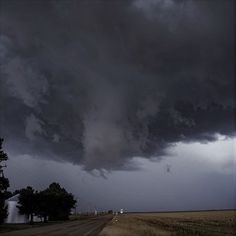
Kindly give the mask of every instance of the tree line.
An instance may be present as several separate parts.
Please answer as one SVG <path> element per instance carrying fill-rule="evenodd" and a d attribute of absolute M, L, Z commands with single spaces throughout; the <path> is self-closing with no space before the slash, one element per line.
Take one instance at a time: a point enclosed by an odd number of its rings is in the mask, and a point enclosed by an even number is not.
<path fill-rule="evenodd" d="M 44 190 L 40 191 L 35 190 L 29 186 L 20 190 L 16 190 L 16 191 L 12 193 L 7 190 L 9 186 L 9 180 L 4 176 L 3 169 L 6 166 L 1 165 L 2 162 L 7 160 L 8 158 L 7 154 L 3 151 L 2 147 L 3 139 L 0 139 L 0 224 L 4 222 L 4 220 L 7 216 L 7 206 L 5 203 L 6 199 L 19 193 L 18 201 L 18 205 L 19 213 L 28 216 L 30 220 L 30 223 L 33 223 L 34 216 L 40 217 L 44 222 L 48 221 L 57 220 L 67 220 L 69 217 L 71 209 L 75 207 L 76 201 L 71 193 L 69 193 L 62 187 L 57 183 L 53 183 L 49 185 L 49 187 Z"/>
<path fill-rule="evenodd" d="M 30 218 L 30 222 L 33 223 L 33 216 L 37 216 L 41 218 L 45 222 L 48 220 L 68 220 L 71 210 L 75 206 L 76 202 L 73 195 L 69 193 L 57 183 L 51 183 L 48 188 L 42 191 L 36 191 L 30 186 L 19 191 L 19 199 L 18 204 L 19 212 L 26 215 Z"/>

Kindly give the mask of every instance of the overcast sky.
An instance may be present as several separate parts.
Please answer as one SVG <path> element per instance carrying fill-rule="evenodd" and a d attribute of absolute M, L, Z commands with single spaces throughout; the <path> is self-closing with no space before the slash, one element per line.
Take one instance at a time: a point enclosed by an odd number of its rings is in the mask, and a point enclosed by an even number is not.
<path fill-rule="evenodd" d="M 234 25 L 234 0 L 126 0 L 93 0 L 89 1 L 69 0 L 48 1 L 40 0 L 0 0 L 0 136 L 4 138 L 4 147 L 9 156 L 8 166 L 5 172 L 10 180 L 12 190 L 30 185 L 41 190 L 53 181 L 57 181 L 78 198 L 80 210 L 91 210 L 95 207 L 102 210 L 123 208 L 128 211 L 142 211 L 235 208 L 236 167 L 235 148 L 235 93 L 234 42 L 235 38 Z"/>

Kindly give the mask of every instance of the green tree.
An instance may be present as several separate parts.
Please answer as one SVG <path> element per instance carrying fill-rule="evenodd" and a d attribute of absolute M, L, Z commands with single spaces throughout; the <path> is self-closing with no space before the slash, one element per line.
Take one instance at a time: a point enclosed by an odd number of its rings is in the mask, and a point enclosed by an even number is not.
<path fill-rule="evenodd" d="M 70 214 L 71 210 L 75 205 L 76 201 L 71 193 L 69 193 L 57 183 L 51 183 L 47 189 L 43 191 L 44 206 L 45 214 L 49 216 L 49 220 L 67 220 Z"/>
<path fill-rule="evenodd" d="M 45 191 L 40 191 L 42 192 L 37 192 L 35 193 L 36 209 L 35 214 L 40 217 L 44 219 L 42 220 L 45 222 L 47 222 L 48 215 L 47 202 L 48 198 L 47 200 L 47 194 L 46 196 Z"/>
<path fill-rule="evenodd" d="M 36 193 L 34 189 L 32 187 L 28 186 L 27 188 L 23 189 L 20 190 L 20 193 L 18 203 L 19 213 L 27 215 L 30 219 L 30 222 L 32 225 L 33 221 L 33 217 L 34 215 L 37 211 L 37 202 Z"/>
<path fill-rule="evenodd" d="M 3 139 L 0 139 L 0 224 L 4 222 L 4 220 L 7 216 L 7 206 L 5 206 L 5 201 L 8 195 L 7 189 L 9 186 L 9 180 L 4 176 L 3 169 L 4 166 L 1 164 L 2 162 L 7 160 L 8 158 L 7 154 L 3 151 L 2 147 Z"/>
<path fill-rule="evenodd" d="M 48 217 L 50 221 L 51 220 L 67 220 L 70 214 L 71 209 L 75 206 L 76 202 L 73 195 L 69 193 L 57 183 L 51 183 L 48 188 L 40 192 L 36 191 L 31 187 L 28 187 L 24 189 L 20 190 L 18 205 L 19 210 L 20 214 L 24 214 L 30 217 L 30 222 L 33 223 L 33 216 L 36 215 L 44 219 L 45 223 Z"/>
<path fill-rule="evenodd" d="M 108 210 L 108 214 L 113 214 L 113 210 Z"/>

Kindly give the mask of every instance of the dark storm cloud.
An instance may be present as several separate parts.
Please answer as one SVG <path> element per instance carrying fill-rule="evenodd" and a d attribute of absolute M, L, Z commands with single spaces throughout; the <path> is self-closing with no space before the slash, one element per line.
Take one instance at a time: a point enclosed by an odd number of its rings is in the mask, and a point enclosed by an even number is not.
<path fill-rule="evenodd" d="M 215 141 L 217 133 L 228 136 L 234 135 L 234 23 L 233 1 L 176 1 L 172 0 L 98 1 L 12 1 L 1 0 L 0 22 L 1 30 L 0 42 L 1 74 L 0 100 L 1 114 L 1 133 L 15 152 L 80 164 L 87 170 L 98 169 L 135 169 L 129 161 L 133 156 L 154 157 L 162 157 L 167 147 L 178 141 L 190 142 L 195 141 Z"/>

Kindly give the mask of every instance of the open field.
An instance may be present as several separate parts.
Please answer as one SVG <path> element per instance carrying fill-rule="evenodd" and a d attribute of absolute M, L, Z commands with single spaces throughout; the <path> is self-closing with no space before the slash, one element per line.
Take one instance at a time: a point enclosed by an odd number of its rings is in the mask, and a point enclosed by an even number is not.
<path fill-rule="evenodd" d="M 204 236 L 224 236 L 236 235 L 236 211 L 212 211 L 190 212 L 159 213 L 130 213 L 122 215 L 115 216 L 111 222 L 104 228 L 100 234 L 100 236 L 152 236 L 156 235 L 163 236 L 189 236 L 193 235 Z"/>

